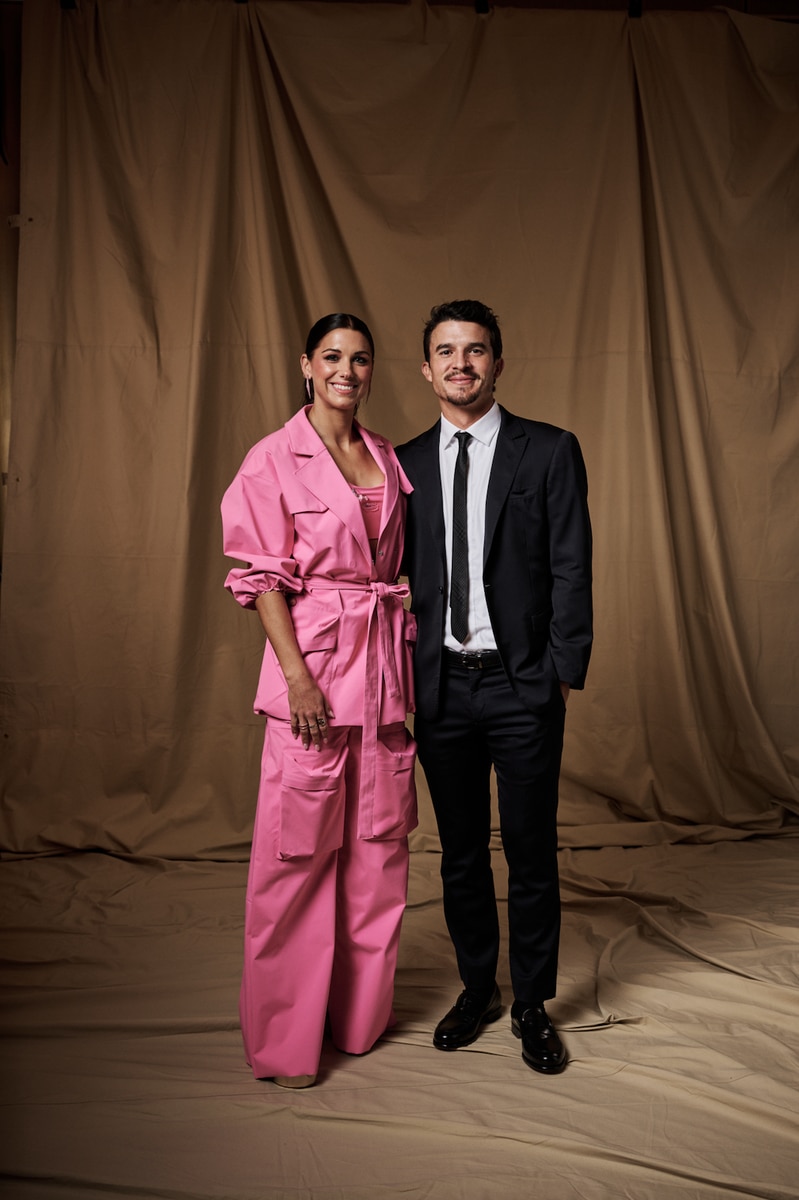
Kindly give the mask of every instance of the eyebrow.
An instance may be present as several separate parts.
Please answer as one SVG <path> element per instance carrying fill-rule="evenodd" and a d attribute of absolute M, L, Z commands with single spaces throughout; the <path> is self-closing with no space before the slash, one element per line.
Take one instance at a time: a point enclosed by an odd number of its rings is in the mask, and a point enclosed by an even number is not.
<path fill-rule="evenodd" d="M 464 348 L 470 350 L 475 348 L 486 349 L 488 348 L 488 343 L 477 340 L 467 344 Z M 439 343 L 434 348 L 436 352 L 446 349 L 452 349 L 454 348 L 452 343 Z"/>

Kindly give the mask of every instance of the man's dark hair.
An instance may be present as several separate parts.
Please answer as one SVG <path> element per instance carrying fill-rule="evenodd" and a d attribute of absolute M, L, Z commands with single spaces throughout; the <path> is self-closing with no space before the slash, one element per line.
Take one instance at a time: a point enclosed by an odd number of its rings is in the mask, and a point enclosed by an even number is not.
<path fill-rule="evenodd" d="M 446 321 L 459 321 L 480 325 L 488 331 L 491 347 L 495 360 L 502 358 L 502 339 L 497 316 L 490 307 L 477 300 L 456 300 L 440 304 L 432 308 L 430 316 L 425 325 L 423 335 L 424 361 L 429 363 L 430 342 L 432 333 L 436 326 Z"/>

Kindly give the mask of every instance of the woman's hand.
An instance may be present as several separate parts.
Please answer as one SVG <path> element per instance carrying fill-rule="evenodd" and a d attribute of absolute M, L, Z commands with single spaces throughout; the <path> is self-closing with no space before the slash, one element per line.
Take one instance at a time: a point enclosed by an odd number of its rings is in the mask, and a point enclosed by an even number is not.
<path fill-rule="evenodd" d="M 256 607 L 266 634 L 276 654 L 287 685 L 291 730 L 295 739 L 299 737 L 306 751 L 313 742 L 318 752 L 328 739 L 328 718 L 335 717 L 325 698 L 308 669 L 298 645 L 286 598 L 279 590 L 263 592 L 256 601 Z"/>
<path fill-rule="evenodd" d="M 288 699 L 292 737 L 299 737 L 306 751 L 312 743 L 318 751 L 321 750 L 322 743 L 328 741 L 328 719 L 334 715 L 323 694 L 311 676 L 306 673 L 303 678 L 293 681 L 288 681 Z"/>

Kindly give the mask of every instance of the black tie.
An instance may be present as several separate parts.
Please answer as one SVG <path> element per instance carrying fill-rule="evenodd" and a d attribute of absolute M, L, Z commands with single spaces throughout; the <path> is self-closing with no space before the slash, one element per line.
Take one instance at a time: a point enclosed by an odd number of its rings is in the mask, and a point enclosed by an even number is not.
<path fill-rule="evenodd" d="M 453 635 L 458 642 L 463 643 L 468 635 L 468 606 L 469 584 L 467 492 L 468 464 L 468 444 L 471 440 L 471 435 L 463 430 L 455 435 L 458 441 L 458 454 L 455 469 L 453 491 L 453 520 L 452 567 L 450 601 L 451 613 L 451 627 Z"/>

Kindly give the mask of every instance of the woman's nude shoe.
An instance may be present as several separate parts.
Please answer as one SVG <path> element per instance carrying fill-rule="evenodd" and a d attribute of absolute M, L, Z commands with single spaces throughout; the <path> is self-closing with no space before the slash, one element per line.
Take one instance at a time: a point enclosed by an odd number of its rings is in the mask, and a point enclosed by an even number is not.
<path fill-rule="evenodd" d="M 316 1080 L 316 1073 L 296 1076 L 275 1076 L 274 1081 L 277 1085 L 286 1088 L 301 1089 L 313 1086 Z"/>

